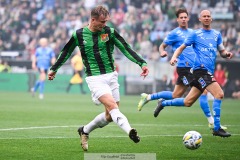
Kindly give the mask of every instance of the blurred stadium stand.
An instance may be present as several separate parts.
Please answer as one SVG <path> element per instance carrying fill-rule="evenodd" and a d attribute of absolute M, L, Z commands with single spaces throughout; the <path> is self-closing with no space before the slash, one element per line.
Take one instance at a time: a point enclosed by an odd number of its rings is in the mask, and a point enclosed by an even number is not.
<path fill-rule="evenodd" d="M 189 11 L 190 16 L 189 27 L 195 29 L 200 27 L 198 19 L 199 12 L 203 9 L 208 9 L 212 11 L 212 15 L 214 20 L 212 26 L 221 32 L 223 37 L 225 47 L 230 51 L 234 53 L 234 60 L 226 61 L 218 57 L 218 61 L 228 67 L 230 63 L 237 66 L 232 68 L 239 68 L 240 64 L 240 0 L 138 0 L 134 1 L 128 0 L 39 0 L 5 0 L 0 2 L 0 58 L 4 61 L 8 61 L 9 65 L 13 67 L 12 72 L 28 72 L 31 68 L 31 58 L 38 46 L 37 42 L 40 38 L 45 37 L 49 39 L 49 44 L 54 50 L 57 57 L 64 44 L 67 42 L 73 31 L 88 24 L 88 20 L 91 8 L 99 4 L 104 5 L 110 10 L 111 18 L 108 25 L 116 28 L 119 32 L 128 42 L 131 46 L 149 62 L 151 71 L 153 68 L 153 73 L 144 83 L 152 84 L 148 88 L 152 91 L 156 90 L 155 79 L 160 79 L 167 69 L 168 61 L 172 54 L 163 59 L 159 57 L 158 51 L 158 47 L 170 30 L 177 26 L 174 13 L 177 8 L 184 7 Z M 126 80 L 130 83 L 136 81 L 138 70 L 128 63 L 123 55 L 116 49 L 114 55 L 119 66 L 119 71 L 121 75 L 127 76 Z M 71 74 L 71 67 L 67 63 L 58 73 L 67 74 Z M 240 75 L 229 69 L 229 78 L 231 75 Z M 172 70 L 167 72 L 170 78 L 174 75 Z M 233 76 L 234 79 L 240 79 L 240 76 Z M 170 47 L 168 52 L 172 53 Z"/>

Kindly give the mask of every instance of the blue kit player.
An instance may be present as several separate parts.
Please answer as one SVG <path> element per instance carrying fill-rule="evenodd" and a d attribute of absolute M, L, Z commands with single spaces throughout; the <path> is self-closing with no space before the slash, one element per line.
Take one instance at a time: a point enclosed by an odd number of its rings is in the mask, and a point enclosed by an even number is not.
<path fill-rule="evenodd" d="M 48 47 L 48 40 L 45 38 L 41 38 L 39 41 L 39 45 L 40 45 L 36 50 L 34 57 L 33 55 L 32 64 L 32 68 L 34 69 L 38 69 L 39 74 L 39 78 L 36 82 L 34 86 L 31 90 L 33 97 L 35 94 L 39 87 L 39 99 L 43 99 L 44 97 L 44 88 L 46 77 L 47 72 L 51 65 L 55 63 L 56 57 L 55 59 L 55 54 L 52 48 Z"/>
<path fill-rule="evenodd" d="M 223 58 L 231 59 L 233 55 L 231 52 L 226 51 L 223 45 L 221 33 L 211 28 L 211 24 L 212 20 L 211 14 L 209 10 L 203 10 L 200 14 L 199 20 L 202 24 L 202 28 L 197 30 L 193 31 L 184 42 L 174 53 L 170 61 L 170 64 L 173 65 L 176 63 L 179 56 L 187 46 L 192 46 L 196 55 L 193 67 L 193 74 L 194 78 L 193 82 L 192 87 L 186 98 L 177 98 L 170 100 L 165 100 L 163 99 L 159 100 L 158 105 L 154 112 L 154 116 L 157 117 L 161 110 L 168 106 L 183 106 L 190 107 L 200 96 L 205 89 L 206 89 L 212 94 L 214 98 L 213 102 L 214 124 L 213 132 L 212 133 L 214 136 L 227 137 L 231 136 L 231 134 L 227 132 L 220 126 L 221 104 L 224 97 L 224 93 L 222 89 L 215 79 L 213 75 L 215 69 L 215 65 L 217 56 L 217 50 Z"/>
<path fill-rule="evenodd" d="M 193 80 L 193 75 L 190 71 L 193 66 L 195 57 L 195 53 L 192 47 L 193 46 L 187 46 L 183 51 L 181 55 L 179 55 L 178 59 L 177 68 L 178 78 L 173 92 L 169 91 L 162 91 L 157 93 L 149 94 L 143 93 L 141 94 L 141 98 L 138 104 L 138 110 L 141 111 L 142 107 L 147 103 L 150 101 L 155 100 L 162 98 L 167 100 L 170 99 L 182 97 L 183 95 L 191 85 L 191 83 Z M 181 9 L 181 8 L 176 11 L 176 13 L 177 21 L 179 26 L 170 32 L 164 40 L 162 44 L 160 45 L 159 50 L 161 57 L 165 57 L 169 54 L 164 50 L 168 46 L 172 46 L 174 52 L 179 46 L 181 46 L 182 45 L 184 41 L 187 37 L 193 30 L 188 28 L 188 24 L 189 18 L 188 13 L 186 9 Z M 205 92 L 199 98 L 200 105 L 204 113 L 208 120 L 209 128 L 213 128 L 214 119 L 213 119 L 208 102 L 207 97 L 207 91 L 203 91 Z M 226 127 L 222 126 L 222 128 L 226 129 Z"/>

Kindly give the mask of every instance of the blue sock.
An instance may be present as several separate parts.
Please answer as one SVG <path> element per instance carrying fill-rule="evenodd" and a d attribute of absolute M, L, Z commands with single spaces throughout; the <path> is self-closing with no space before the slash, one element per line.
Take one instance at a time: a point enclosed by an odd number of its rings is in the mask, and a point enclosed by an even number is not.
<path fill-rule="evenodd" d="M 210 109 L 207 98 L 207 95 L 201 95 L 199 99 L 200 107 L 201 105 L 202 110 L 204 113 L 206 117 L 210 117 L 211 115 Z"/>
<path fill-rule="evenodd" d="M 168 100 L 168 99 L 172 99 L 173 97 L 172 96 L 172 92 L 170 91 L 163 91 L 161 92 L 156 93 L 152 94 L 151 95 L 151 100 L 156 100 L 162 98 Z"/>
<path fill-rule="evenodd" d="M 215 98 L 213 102 L 213 106 L 214 120 L 214 130 L 217 131 L 220 127 L 220 118 L 221 108 L 221 104 L 222 100 L 216 99 Z"/>
<path fill-rule="evenodd" d="M 40 84 L 39 89 L 39 93 L 42 94 L 43 94 L 44 91 L 45 81 L 41 81 Z"/>
<path fill-rule="evenodd" d="M 39 79 L 38 82 L 37 80 L 34 86 L 34 92 L 37 91 L 38 88 L 40 84 L 40 83 Z"/>
<path fill-rule="evenodd" d="M 165 100 L 162 102 L 162 106 L 165 106 L 163 107 L 168 106 L 173 106 L 184 107 L 185 106 L 184 103 L 184 98 L 174 98 L 176 99 L 169 100 Z"/>

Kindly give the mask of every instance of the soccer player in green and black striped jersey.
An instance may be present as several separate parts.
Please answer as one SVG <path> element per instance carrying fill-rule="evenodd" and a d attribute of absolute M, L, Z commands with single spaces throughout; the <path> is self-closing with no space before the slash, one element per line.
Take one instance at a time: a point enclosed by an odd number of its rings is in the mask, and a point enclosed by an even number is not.
<path fill-rule="evenodd" d="M 143 60 L 141 56 L 137 54 L 123 38 L 123 37 L 119 35 L 117 31 L 113 28 L 106 26 L 106 23 L 109 19 L 109 12 L 102 6 L 98 6 L 92 9 L 91 14 L 89 25 L 78 30 L 73 33 L 71 38 L 61 51 L 61 52 L 56 62 L 50 69 L 48 76 L 49 81 L 54 79 L 58 69 L 62 66 L 71 55 L 76 46 L 78 46 L 81 52 L 82 57 L 85 69 L 86 76 L 86 81 L 90 90 L 92 94 L 92 99 L 97 105 L 102 103 L 105 107 L 105 112 L 101 113 L 94 118 L 91 122 L 86 125 L 79 128 L 78 130 L 80 137 L 81 141 L 81 145 L 84 151 L 88 151 L 88 138 L 90 132 L 97 128 L 101 128 L 105 126 L 110 122 L 113 121 L 129 135 L 130 139 L 137 143 L 141 140 L 137 133 L 136 129 L 132 129 L 126 117 L 120 112 L 119 107 L 120 96 L 119 93 L 118 74 L 115 70 L 113 55 L 114 46 L 117 46 L 126 57 L 135 63 L 139 65 L 142 69 L 141 76 L 146 77 L 149 71 L 147 67 L 147 63 Z"/>

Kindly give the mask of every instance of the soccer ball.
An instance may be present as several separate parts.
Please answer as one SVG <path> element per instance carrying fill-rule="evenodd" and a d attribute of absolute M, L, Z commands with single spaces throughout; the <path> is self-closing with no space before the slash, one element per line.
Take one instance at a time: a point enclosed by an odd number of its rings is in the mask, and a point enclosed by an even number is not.
<path fill-rule="evenodd" d="M 189 149 L 194 150 L 198 148 L 202 145 L 202 137 L 200 133 L 196 131 L 188 131 L 183 137 L 183 143 L 185 147 Z"/>

